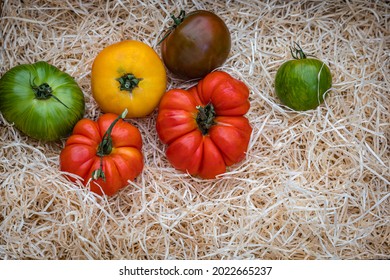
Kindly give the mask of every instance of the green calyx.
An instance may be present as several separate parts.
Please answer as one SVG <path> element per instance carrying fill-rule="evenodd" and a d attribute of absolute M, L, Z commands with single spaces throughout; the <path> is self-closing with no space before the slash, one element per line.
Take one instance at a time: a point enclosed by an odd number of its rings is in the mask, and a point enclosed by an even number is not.
<path fill-rule="evenodd" d="M 53 98 L 64 106 L 69 109 L 69 107 L 65 104 L 57 97 L 54 94 L 53 96 L 53 91 L 51 87 L 46 83 L 44 83 L 38 86 L 32 83 L 31 86 L 31 87 L 35 94 L 35 98 L 39 100 L 44 100 L 48 99 L 52 97 Z"/>
<path fill-rule="evenodd" d="M 207 135 L 210 128 L 215 124 L 214 119 L 216 115 L 214 108 L 215 107 L 211 104 L 213 103 L 209 103 L 205 106 L 197 106 L 198 112 L 196 119 L 197 124 L 203 135 Z"/>
<path fill-rule="evenodd" d="M 124 119 L 129 111 L 126 108 L 123 113 L 116 118 L 110 125 L 106 132 L 105 132 L 99 145 L 97 151 L 96 155 L 100 157 L 100 167 L 92 172 L 92 179 L 96 180 L 100 178 L 102 178 L 105 182 L 105 175 L 103 169 L 103 157 L 108 155 L 112 152 L 113 146 L 113 144 L 111 134 L 113 129 L 115 125 L 120 119 Z"/>
<path fill-rule="evenodd" d="M 174 22 L 174 24 L 170 27 L 169 27 L 168 31 L 164 36 L 157 44 L 158 45 L 160 45 L 169 35 L 169 34 L 183 22 L 185 18 L 185 14 L 186 14 L 184 10 L 181 10 L 179 15 L 180 16 L 176 17 L 173 15 L 171 15 L 171 17 Z"/>
<path fill-rule="evenodd" d="M 176 17 L 173 15 L 171 15 L 171 17 L 174 22 L 174 23 L 173 27 L 170 28 L 175 28 L 183 22 L 185 18 L 185 11 L 183 10 L 181 10 L 178 17 Z"/>
<path fill-rule="evenodd" d="M 134 76 L 136 75 L 131 74 L 128 73 L 117 79 L 115 79 L 119 82 L 120 86 L 119 85 L 120 90 L 125 90 L 131 92 L 134 88 L 138 87 L 139 82 L 143 79 L 141 79 Z"/>
<path fill-rule="evenodd" d="M 46 83 L 44 83 L 39 86 L 33 85 L 32 84 L 32 89 L 33 89 L 35 93 L 36 99 L 47 99 L 51 97 L 52 97 L 52 88 Z"/>
<path fill-rule="evenodd" d="M 293 58 L 296 59 L 304 59 L 306 58 L 306 54 L 304 53 L 302 49 L 298 43 L 294 42 L 296 46 L 292 47 L 290 45 L 290 51 L 292 55 Z"/>

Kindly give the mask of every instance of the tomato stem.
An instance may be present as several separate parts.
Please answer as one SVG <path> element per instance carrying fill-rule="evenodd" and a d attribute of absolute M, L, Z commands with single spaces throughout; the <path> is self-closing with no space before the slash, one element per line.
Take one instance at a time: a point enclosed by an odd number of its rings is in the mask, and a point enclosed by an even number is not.
<path fill-rule="evenodd" d="M 102 178 L 105 182 L 105 175 L 103 169 L 103 157 L 110 154 L 112 151 L 112 144 L 113 146 L 111 134 L 113 129 L 113 128 L 118 121 L 125 118 L 129 110 L 125 109 L 123 113 L 116 118 L 110 125 L 109 127 L 104 134 L 102 138 L 102 140 L 99 145 L 96 153 L 100 158 L 100 167 L 92 172 L 92 179 L 96 180 L 100 178 Z"/>
<path fill-rule="evenodd" d="M 304 59 L 306 58 L 306 54 L 304 53 L 302 49 L 298 43 L 294 42 L 297 47 L 291 47 L 290 45 L 290 51 L 294 59 Z"/>
<path fill-rule="evenodd" d="M 173 18 L 174 23 L 173 28 L 175 28 L 183 22 L 185 17 L 185 11 L 183 10 L 181 10 L 178 17 L 176 17 L 173 15 L 171 15 L 172 20 Z"/>
<path fill-rule="evenodd" d="M 127 73 L 121 77 L 117 79 L 116 79 L 120 84 L 120 90 L 125 90 L 131 92 L 132 92 L 133 89 L 137 87 L 139 83 L 139 82 L 143 79 L 135 77 L 136 76 L 130 73 Z"/>
<path fill-rule="evenodd" d="M 174 22 L 175 23 L 171 26 L 170 26 L 168 30 L 164 36 L 157 44 L 158 45 L 159 45 L 169 36 L 171 32 L 183 22 L 185 18 L 185 11 L 183 10 L 181 10 L 178 17 L 175 17 L 172 13 L 171 17 Z"/>
<path fill-rule="evenodd" d="M 204 106 L 197 106 L 198 112 L 196 119 L 197 124 L 203 135 L 207 135 L 208 132 L 211 127 L 215 124 L 214 119 L 216 115 L 214 108 L 214 107 L 211 102 Z"/>
<path fill-rule="evenodd" d="M 31 83 L 31 87 L 33 90 L 35 94 L 36 99 L 40 100 L 44 100 L 48 99 L 52 97 L 53 98 L 64 106 L 69 109 L 69 107 L 65 104 L 57 97 L 54 95 L 53 94 L 52 88 L 46 83 L 40 84 L 42 85 L 37 86 L 33 83 Z"/>

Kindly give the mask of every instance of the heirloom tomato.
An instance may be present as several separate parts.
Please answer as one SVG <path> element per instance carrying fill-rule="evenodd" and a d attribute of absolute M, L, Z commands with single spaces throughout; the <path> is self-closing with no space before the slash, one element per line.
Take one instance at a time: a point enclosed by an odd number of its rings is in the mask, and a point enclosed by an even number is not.
<path fill-rule="evenodd" d="M 35 63 L 19 65 L 12 68 L 1 77 L 0 82 L 0 110 L 6 120 L 11 123 L 14 123 L 15 127 L 27 135 L 38 140 L 50 141 L 57 140 L 68 135 L 76 123 L 83 117 L 85 105 L 83 93 L 77 83 L 71 76 L 55 67 L 43 61 Z"/>
<path fill-rule="evenodd" d="M 107 113 L 121 114 L 126 107 L 128 110 L 127 118 L 138 117 L 144 117 L 151 113 L 157 106 L 166 89 L 166 72 L 163 63 L 155 51 L 145 43 L 133 40 L 128 40 L 113 44 L 105 48 L 98 54 L 93 63 L 91 75 L 92 85 L 92 93 L 94 98 L 102 110 Z"/>
<path fill-rule="evenodd" d="M 275 79 L 275 90 L 277 95 L 283 104 L 296 111 L 302 111 L 314 109 L 322 103 L 328 91 L 332 85 L 332 78 L 331 73 L 327 65 L 323 62 L 314 58 L 307 58 L 302 49 L 297 44 L 298 48 L 291 49 L 291 52 L 294 59 L 283 63 L 277 72 Z"/>
<path fill-rule="evenodd" d="M 84 186 L 90 184 L 91 191 L 100 194 L 112 195 L 128 184 L 128 180 L 134 180 L 141 172 L 143 168 L 142 141 L 140 133 L 138 129 L 129 123 L 122 120 L 128 112 L 125 110 L 121 117 L 111 113 L 107 113 L 98 118 L 97 122 L 87 119 L 83 119 L 78 122 L 74 128 L 73 133 L 66 142 L 65 146 L 60 155 L 60 169 L 66 172 L 75 174 L 82 177 Z M 67 176 L 71 180 L 75 180 L 72 176 Z"/>
<path fill-rule="evenodd" d="M 163 39 L 161 46 L 161 51 L 163 60 L 166 66 L 171 72 L 179 77 L 187 79 L 201 78 L 223 64 L 227 58 L 229 54 L 231 46 L 231 38 L 229 30 L 223 20 L 215 14 L 211 12 L 202 10 L 197 10 L 186 15 L 183 10 L 178 17 L 172 16 L 174 23 Z"/>
<path fill-rule="evenodd" d="M 168 145 L 166 152 L 167 158 L 175 168 L 193 175 L 197 175 L 205 179 L 213 178 L 226 171 L 226 167 L 238 162 L 244 158 L 249 142 L 252 130 L 248 120 L 245 116 L 250 106 L 248 98 L 249 94 L 248 87 L 242 82 L 235 79 L 225 72 L 217 71 L 209 74 L 196 85 L 188 90 L 178 89 L 171 89 L 165 94 L 160 103 L 156 126 L 158 134 L 162 142 Z"/>

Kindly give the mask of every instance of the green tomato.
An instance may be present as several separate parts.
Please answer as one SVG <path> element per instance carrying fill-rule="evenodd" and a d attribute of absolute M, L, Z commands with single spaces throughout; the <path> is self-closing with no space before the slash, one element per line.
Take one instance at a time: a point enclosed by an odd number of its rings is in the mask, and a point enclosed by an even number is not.
<path fill-rule="evenodd" d="M 307 58 L 300 47 L 298 45 L 298 49 L 294 47 L 295 55 L 291 49 L 292 54 L 295 59 L 283 63 L 276 73 L 275 82 L 275 90 L 277 95 L 283 104 L 296 111 L 304 111 L 317 108 L 324 100 L 324 99 L 332 85 L 332 76 L 328 66 L 318 59 L 311 58 Z"/>
<path fill-rule="evenodd" d="M 46 62 L 41 61 L 36 63 L 19 65 L 11 69 L 2 76 L 0 80 L 0 111 L 8 122 L 14 123 L 15 127 L 27 135 L 38 140 L 51 141 L 57 140 L 69 134 L 78 120 L 83 117 L 85 105 L 83 93 L 77 83 L 71 76 Z"/>

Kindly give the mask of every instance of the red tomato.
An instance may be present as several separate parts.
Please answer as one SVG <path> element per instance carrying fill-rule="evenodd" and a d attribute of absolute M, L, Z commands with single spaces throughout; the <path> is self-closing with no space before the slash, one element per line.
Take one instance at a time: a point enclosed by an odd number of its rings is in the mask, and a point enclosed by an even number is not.
<path fill-rule="evenodd" d="M 60 170 L 75 174 L 84 179 L 83 182 L 86 186 L 90 181 L 90 190 L 98 194 L 113 195 L 120 189 L 128 184 L 128 180 L 133 181 L 141 172 L 143 168 L 142 141 L 140 133 L 138 129 L 132 125 L 122 120 L 126 112 L 120 116 L 109 113 L 103 115 L 95 122 L 88 119 L 83 119 L 78 122 L 74 128 L 73 133 L 68 139 L 65 146 L 60 155 Z"/>
<path fill-rule="evenodd" d="M 249 91 L 245 84 L 235 79 L 225 72 L 217 71 L 209 74 L 195 86 L 188 90 L 172 89 L 165 93 L 160 103 L 156 126 L 158 134 L 162 142 L 168 145 L 166 152 L 167 158 L 175 168 L 193 175 L 197 175 L 203 178 L 213 178 L 226 171 L 226 167 L 238 162 L 244 158 L 249 142 L 252 130 L 247 118 L 243 116 L 248 111 L 250 104 L 248 99 Z"/>

